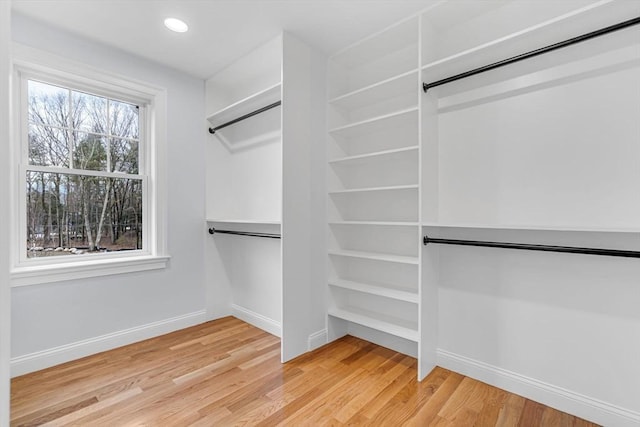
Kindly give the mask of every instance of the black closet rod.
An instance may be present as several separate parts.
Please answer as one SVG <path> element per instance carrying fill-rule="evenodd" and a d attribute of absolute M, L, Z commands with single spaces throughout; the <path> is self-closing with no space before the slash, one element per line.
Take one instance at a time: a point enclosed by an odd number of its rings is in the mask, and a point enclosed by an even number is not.
<path fill-rule="evenodd" d="M 281 234 L 267 233 L 262 233 L 248 232 L 229 230 L 225 230 L 217 229 L 212 227 L 208 229 L 210 235 L 219 234 L 226 234 L 246 236 L 259 237 L 279 239 L 281 238 Z"/>
<path fill-rule="evenodd" d="M 216 131 L 246 119 L 281 105 L 281 101 L 277 101 L 273 103 L 259 109 L 227 122 L 212 128 L 211 126 L 209 129 L 209 133 L 214 134 Z"/>
<path fill-rule="evenodd" d="M 426 245 L 430 243 L 439 244 L 487 247 L 538 251 L 570 253 L 621 257 L 636 258 L 640 258 L 640 252 L 636 251 L 607 249 L 576 247 L 555 246 L 545 245 L 498 242 L 446 239 L 436 238 L 431 238 L 425 235 L 423 238 L 423 244 Z"/>
<path fill-rule="evenodd" d="M 588 33 L 560 42 L 525 53 L 462 73 L 446 78 L 429 83 L 423 83 L 423 91 L 427 92 L 429 88 L 432 88 L 488 71 L 513 63 L 530 58 L 581 42 L 632 26 L 640 23 L 640 16 L 632 19 L 613 25 Z"/>

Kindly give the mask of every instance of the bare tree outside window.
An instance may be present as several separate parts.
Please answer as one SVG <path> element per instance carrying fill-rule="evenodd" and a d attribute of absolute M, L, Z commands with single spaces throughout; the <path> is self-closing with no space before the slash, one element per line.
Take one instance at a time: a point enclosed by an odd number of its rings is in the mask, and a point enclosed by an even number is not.
<path fill-rule="evenodd" d="M 26 172 L 27 258 L 142 249 L 143 195 L 143 177 L 139 175 L 140 116 L 138 107 L 128 103 L 39 82 L 28 80 L 28 155 L 29 165 Z"/>

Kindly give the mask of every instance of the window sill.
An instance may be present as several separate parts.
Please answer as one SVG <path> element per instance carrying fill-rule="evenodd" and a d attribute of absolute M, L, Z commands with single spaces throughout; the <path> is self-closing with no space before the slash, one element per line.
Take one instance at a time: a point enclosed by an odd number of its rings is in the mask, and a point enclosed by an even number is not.
<path fill-rule="evenodd" d="M 15 287 L 48 283 L 103 276 L 160 269 L 166 268 L 170 256 L 151 256 L 147 255 L 127 258 L 107 259 L 86 261 L 53 265 L 46 265 L 22 267 L 14 268 L 11 272 L 11 286 Z"/>

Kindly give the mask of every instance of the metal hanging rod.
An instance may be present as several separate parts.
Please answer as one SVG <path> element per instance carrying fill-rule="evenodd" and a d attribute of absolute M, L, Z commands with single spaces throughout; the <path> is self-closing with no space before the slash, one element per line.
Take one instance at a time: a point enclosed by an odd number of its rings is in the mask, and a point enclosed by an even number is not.
<path fill-rule="evenodd" d="M 270 233 L 262 233 L 248 232 L 229 230 L 214 229 L 213 227 L 208 230 L 210 235 L 219 234 L 227 234 L 247 236 L 258 237 L 271 238 L 278 239 L 282 238 L 280 234 Z"/>
<path fill-rule="evenodd" d="M 560 42 L 550 45 L 525 53 L 462 73 L 446 78 L 429 83 L 423 83 L 423 91 L 426 92 L 431 88 L 446 84 L 455 81 L 488 71 L 523 60 L 530 58 L 575 44 L 638 24 L 640 23 L 640 16 L 632 19 L 613 25 L 588 33 Z"/>
<path fill-rule="evenodd" d="M 636 258 L 640 258 L 640 251 L 606 249 L 575 247 L 555 246 L 547 245 L 497 242 L 462 240 L 431 238 L 425 235 L 423 238 L 423 244 L 426 245 L 430 243 L 439 244 L 487 247 L 538 251 L 583 254 L 621 257 Z"/>
<path fill-rule="evenodd" d="M 281 105 L 282 101 L 277 101 L 273 103 L 252 112 L 246 114 L 230 121 L 217 126 L 212 128 L 211 126 L 209 129 L 209 133 L 214 134 L 216 131 L 246 119 Z"/>

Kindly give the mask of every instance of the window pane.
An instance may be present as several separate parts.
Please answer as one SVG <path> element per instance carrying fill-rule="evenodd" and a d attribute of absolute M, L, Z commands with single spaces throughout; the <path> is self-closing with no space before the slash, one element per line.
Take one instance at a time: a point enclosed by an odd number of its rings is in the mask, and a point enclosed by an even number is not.
<path fill-rule="evenodd" d="M 72 92 L 72 105 L 73 129 L 80 130 L 86 132 L 103 134 L 107 134 L 107 99 L 100 97 L 80 92 Z"/>
<path fill-rule="evenodd" d="M 107 171 L 107 150 L 106 137 L 98 135 L 81 132 L 74 132 L 73 163 L 75 169 L 102 171 Z"/>
<path fill-rule="evenodd" d="M 138 164 L 139 152 L 138 148 L 139 144 L 135 141 L 120 139 L 111 139 L 110 148 L 110 154 L 112 171 L 122 172 L 130 174 L 138 174 L 139 172 Z"/>
<path fill-rule="evenodd" d="M 110 135 L 123 138 L 138 139 L 139 137 L 139 112 L 137 106 L 112 100 L 109 100 L 109 107 L 110 129 Z"/>
<path fill-rule="evenodd" d="M 26 176 L 27 194 L 27 258 L 50 256 L 74 256 L 90 253 L 96 253 L 142 249 L 142 181 L 134 179 L 106 178 L 29 171 Z"/>
<path fill-rule="evenodd" d="M 28 81 L 28 113 L 30 123 L 62 127 L 69 127 L 69 90 L 55 86 L 33 81 Z"/>
<path fill-rule="evenodd" d="M 48 166 L 69 167 L 69 133 L 67 130 L 45 126 L 41 126 L 29 124 L 29 164 L 43 166 Z"/>

